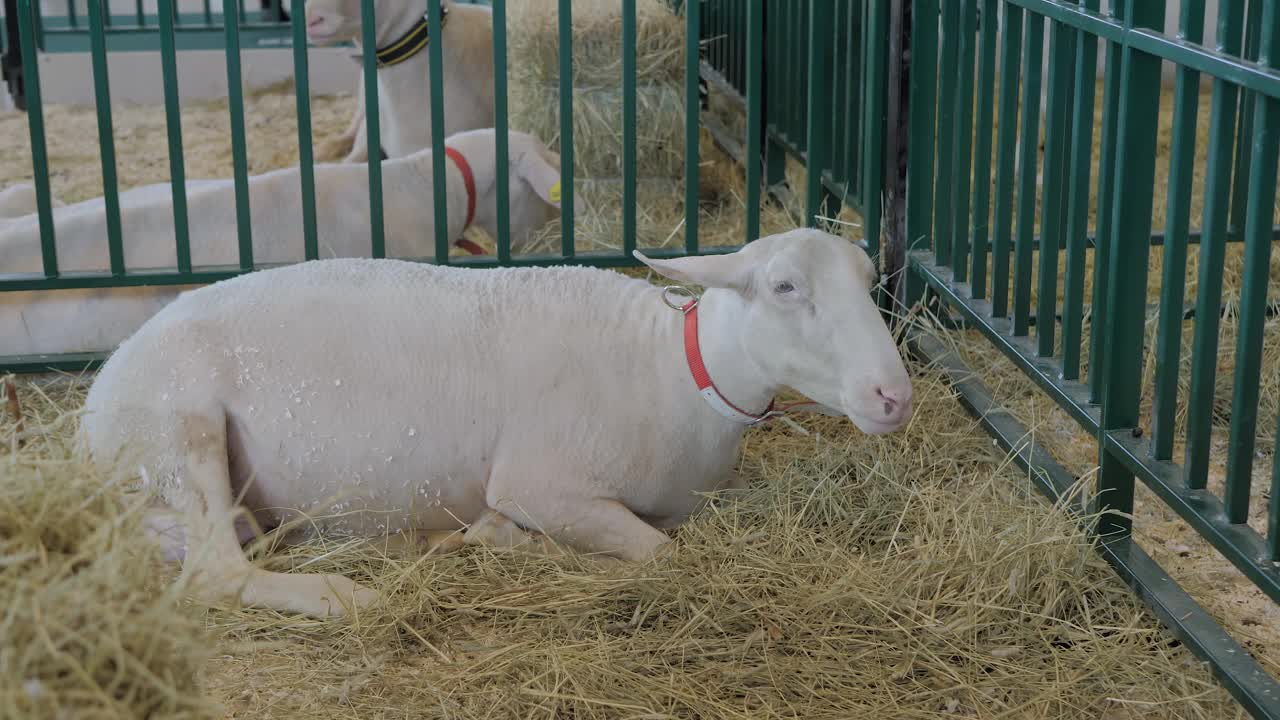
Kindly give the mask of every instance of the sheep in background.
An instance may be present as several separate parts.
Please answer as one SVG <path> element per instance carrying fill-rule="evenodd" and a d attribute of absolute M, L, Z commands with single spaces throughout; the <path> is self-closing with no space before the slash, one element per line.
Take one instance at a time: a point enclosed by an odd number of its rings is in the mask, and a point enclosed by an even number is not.
<path fill-rule="evenodd" d="M 381 149 L 388 158 L 399 158 L 431 145 L 431 132 L 429 55 L 423 38 L 441 43 L 443 94 L 444 136 L 467 130 L 490 127 L 495 125 L 492 11 L 486 6 L 457 4 L 442 0 L 442 29 L 426 28 L 423 3 L 400 0 L 377 0 L 374 5 L 376 41 L 382 61 L 377 69 Z M 310 42 L 321 47 L 351 40 L 359 48 L 362 24 L 359 0 L 308 0 L 306 7 L 307 34 Z M 336 159 L 345 153 L 345 162 L 361 162 L 369 158 L 364 111 L 364 71 L 359 72 L 357 106 L 351 124 L 341 136 L 321 146 L 317 158 Z"/>
<path fill-rule="evenodd" d="M 5 353 L 21 355 L 111 350 L 189 285 L 94 289 L 0 292 L 0 337 L 5 338 Z M 435 255 L 432 152 L 428 149 L 383 164 L 384 237 L 388 256 L 412 258 Z M 492 128 L 456 134 L 448 138 L 447 147 L 455 152 L 446 164 L 449 238 L 459 238 L 470 222 L 497 238 L 496 132 Z M 366 257 L 372 252 L 367 171 L 357 165 L 319 164 L 315 168 L 318 244 L 321 257 Z M 305 259 L 299 170 L 296 166 L 250 177 L 250 213 L 255 265 L 290 263 Z M 510 222 L 512 245 L 516 250 L 538 229 L 559 217 L 559 199 L 552 200 L 552 189 L 559 183 L 559 156 L 530 134 L 510 132 Z M 122 232 L 126 265 L 132 271 L 176 266 L 173 212 L 169 183 L 138 187 L 120 194 Z M 188 183 L 188 215 L 192 264 L 196 266 L 238 266 L 239 260 L 233 179 L 193 180 Z M 109 267 L 104 199 L 97 198 L 56 209 L 54 217 L 60 271 L 106 271 Z M 39 216 L 30 214 L 0 221 L 0 266 L 8 273 L 41 271 Z M 12 195 L 19 207 L 28 201 L 20 185 L 0 195 Z M 464 175 L 471 175 L 472 196 Z"/>

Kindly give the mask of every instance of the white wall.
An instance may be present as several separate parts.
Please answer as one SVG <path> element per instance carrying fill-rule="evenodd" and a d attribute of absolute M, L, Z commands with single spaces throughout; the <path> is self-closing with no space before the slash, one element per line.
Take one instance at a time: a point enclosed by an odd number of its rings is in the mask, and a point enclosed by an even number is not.
<path fill-rule="evenodd" d="M 108 54 L 110 92 L 114 103 L 159 104 L 164 102 L 161 62 L 158 52 L 123 52 Z M 39 60 L 42 100 L 49 104 L 92 105 L 94 101 L 93 79 L 90 58 L 86 53 L 40 53 Z M 225 56 L 221 50 L 204 51 L 184 51 L 177 53 L 179 96 L 182 103 L 227 97 Z M 310 85 L 313 96 L 354 91 L 359 67 L 349 59 L 350 48 L 313 48 L 308 52 Z M 250 90 L 270 85 L 293 76 L 292 50 L 288 49 L 247 49 L 240 51 L 242 86 Z"/>

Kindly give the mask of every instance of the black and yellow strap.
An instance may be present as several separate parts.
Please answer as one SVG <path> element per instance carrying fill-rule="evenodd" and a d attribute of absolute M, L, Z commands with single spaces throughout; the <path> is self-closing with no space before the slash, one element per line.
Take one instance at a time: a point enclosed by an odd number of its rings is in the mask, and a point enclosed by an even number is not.
<path fill-rule="evenodd" d="M 430 38 L 430 33 L 427 16 L 423 15 L 407 33 L 386 47 L 377 49 L 376 58 L 378 67 L 386 67 L 395 65 L 407 60 L 423 50 L 428 45 Z M 441 29 L 447 24 L 448 7 L 441 7 Z"/>

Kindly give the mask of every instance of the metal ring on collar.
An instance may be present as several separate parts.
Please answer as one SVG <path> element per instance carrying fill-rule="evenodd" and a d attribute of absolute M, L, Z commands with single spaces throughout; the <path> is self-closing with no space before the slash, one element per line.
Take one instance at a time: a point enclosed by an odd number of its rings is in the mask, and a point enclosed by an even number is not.
<path fill-rule="evenodd" d="M 665 304 L 672 309 L 683 312 L 685 311 L 685 303 L 676 304 L 672 300 L 672 293 L 682 295 L 693 301 L 696 304 L 699 298 L 697 294 L 687 288 L 680 286 L 668 286 L 663 289 L 662 295 L 662 299 Z"/>

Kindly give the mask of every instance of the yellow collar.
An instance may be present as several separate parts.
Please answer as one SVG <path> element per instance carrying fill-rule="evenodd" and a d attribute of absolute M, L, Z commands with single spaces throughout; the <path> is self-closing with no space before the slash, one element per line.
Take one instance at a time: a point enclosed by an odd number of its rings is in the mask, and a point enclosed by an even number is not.
<path fill-rule="evenodd" d="M 385 47 L 376 50 L 376 59 L 378 67 L 389 67 L 406 61 L 427 47 L 430 37 L 427 15 L 423 15 L 405 35 Z M 448 8 L 441 7 L 441 30 L 447 22 Z"/>

